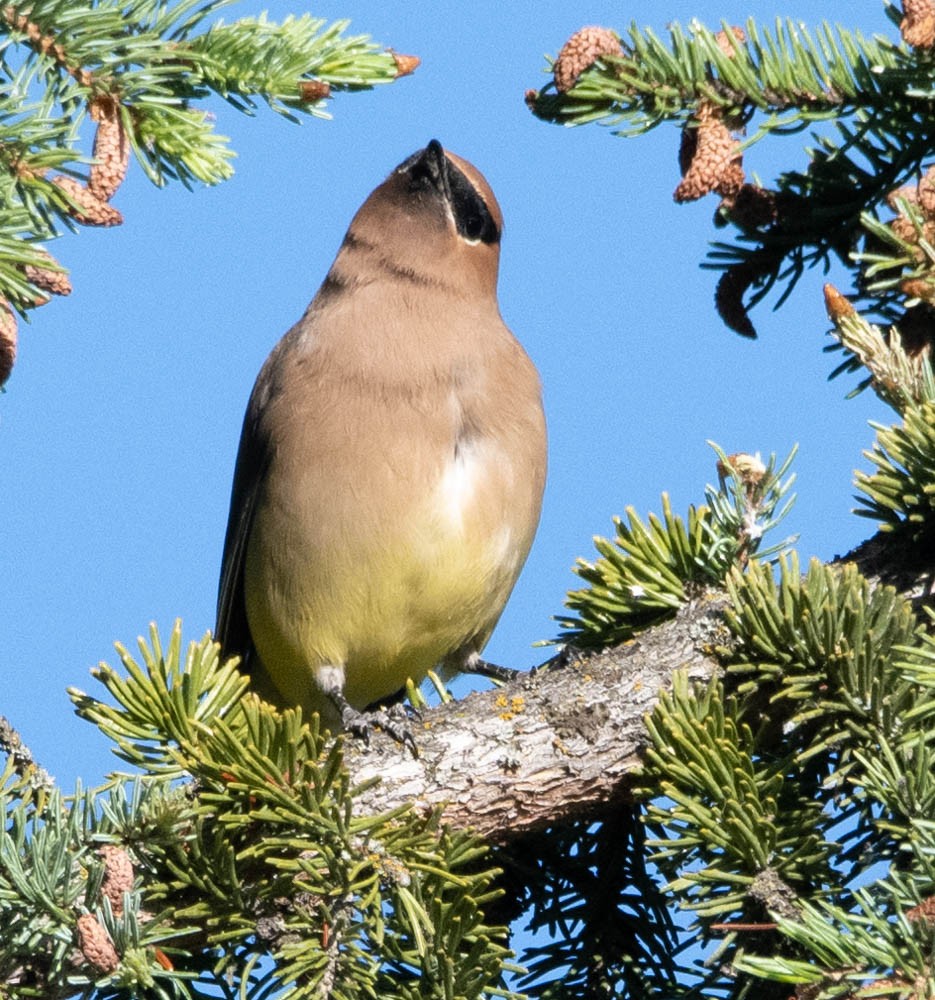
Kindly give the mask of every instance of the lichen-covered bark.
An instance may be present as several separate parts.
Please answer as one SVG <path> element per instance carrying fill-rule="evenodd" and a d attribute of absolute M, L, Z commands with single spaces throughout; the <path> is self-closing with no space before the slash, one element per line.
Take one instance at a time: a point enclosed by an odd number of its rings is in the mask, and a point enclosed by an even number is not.
<path fill-rule="evenodd" d="M 623 645 L 588 656 L 572 656 L 569 663 L 528 674 L 499 689 L 471 694 L 467 698 L 427 711 L 415 728 L 419 759 L 379 733 L 369 747 L 349 742 L 347 762 L 356 781 L 379 776 L 380 781 L 356 798 L 360 813 L 378 812 L 411 802 L 418 807 L 444 806 L 444 820 L 456 827 L 470 827 L 493 843 L 503 843 L 528 832 L 573 819 L 595 816 L 626 797 L 640 763 L 645 737 L 644 717 L 678 668 L 687 668 L 698 680 L 710 677 L 717 668 L 715 660 L 704 651 L 723 629 L 719 613 L 722 601 L 710 597 L 686 607 L 675 619 Z"/>

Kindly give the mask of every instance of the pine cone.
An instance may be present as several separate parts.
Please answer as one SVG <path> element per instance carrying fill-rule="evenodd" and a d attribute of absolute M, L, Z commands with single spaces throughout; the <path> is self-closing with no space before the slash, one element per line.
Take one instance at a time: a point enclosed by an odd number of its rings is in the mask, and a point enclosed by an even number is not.
<path fill-rule="evenodd" d="M 34 285 L 50 294 L 66 296 L 70 294 L 73 289 L 68 276 L 65 272 L 55 270 L 34 265 L 25 265 L 22 270 L 26 278 Z M 50 263 L 56 263 L 53 257 L 45 251 L 39 251 Z M 49 299 L 41 299 L 42 304 Z"/>
<path fill-rule="evenodd" d="M 696 125 L 686 125 L 683 131 L 683 142 L 679 156 L 681 166 L 691 157 L 687 169 L 683 168 L 683 176 L 674 193 L 675 201 L 682 202 L 696 200 L 713 191 L 727 198 L 736 196 L 744 185 L 745 179 L 739 147 L 723 120 L 723 108 L 708 101 L 700 101 L 696 113 Z M 685 133 L 690 130 L 696 131 L 693 151 Z"/>
<path fill-rule="evenodd" d="M 105 865 L 105 872 L 101 888 L 102 894 L 110 900 L 113 912 L 117 915 L 123 913 L 124 899 L 124 893 L 132 891 L 134 880 L 134 872 L 132 862 L 129 855 L 125 849 L 117 845 L 107 844 L 99 849 L 98 854 L 103 858 Z"/>
<path fill-rule="evenodd" d="M 78 917 L 77 926 L 79 947 L 86 960 L 102 972 L 108 974 L 116 970 L 119 965 L 119 957 L 109 935 L 105 929 L 92 914 L 84 914 Z"/>
<path fill-rule="evenodd" d="M 116 101 L 99 100 L 91 103 L 91 117 L 98 123 L 93 146 L 93 163 L 91 167 L 87 189 L 94 197 L 103 202 L 110 201 L 125 177 L 129 162 L 130 148 Z"/>
<path fill-rule="evenodd" d="M 609 29 L 597 26 L 587 26 L 574 33 L 565 43 L 559 53 L 553 68 L 555 87 L 562 94 L 574 87 L 580 75 L 604 55 L 621 55 L 623 50 L 619 37 L 616 33 Z"/>
<path fill-rule="evenodd" d="M 895 235 L 905 242 L 913 245 L 918 243 L 919 238 L 919 234 L 913 221 L 904 215 L 899 215 L 888 224 Z"/>
<path fill-rule="evenodd" d="M 15 314 L 7 302 L 0 301 L 0 386 L 4 385 L 9 377 L 15 362 L 17 349 L 17 322 Z"/>
<path fill-rule="evenodd" d="M 123 220 L 122 214 L 117 210 L 91 193 L 88 189 L 73 178 L 64 176 L 55 177 L 53 182 L 63 190 L 78 207 L 72 209 L 71 214 L 74 219 L 81 224 L 107 227 L 121 224 Z"/>
<path fill-rule="evenodd" d="M 935 43 L 935 0 L 904 0 L 903 7 L 904 16 L 900 24 L 900 31 L 906 44 L 913 47 L 922 48 L 931 48 Z"/>

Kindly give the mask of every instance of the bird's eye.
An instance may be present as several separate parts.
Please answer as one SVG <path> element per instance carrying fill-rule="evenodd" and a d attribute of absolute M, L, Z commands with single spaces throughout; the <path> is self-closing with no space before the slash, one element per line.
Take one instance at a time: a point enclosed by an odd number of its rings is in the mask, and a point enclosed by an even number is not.
<path fill-rule="evenodd" d="M 498 227 L 482 199 L 458 171 L 452 169 L 449 174 L 452 197 L 452 208 L 458 233 L 469 243 L 483 242 L 489 244 L 499 242 L 500 235 Z"/>
<path fill-rule="evenodd" d="M 467 240 L 475 242 L 481 239 L 486 225 L 486 219 L 480 215 L 475 213 L 469 213 L 461 220 L 463 228 L 462 233 Z"/>

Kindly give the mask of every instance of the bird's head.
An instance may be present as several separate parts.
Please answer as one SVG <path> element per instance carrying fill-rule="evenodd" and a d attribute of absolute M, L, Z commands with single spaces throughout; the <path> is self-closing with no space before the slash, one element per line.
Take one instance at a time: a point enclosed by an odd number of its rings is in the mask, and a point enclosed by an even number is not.
<path fill-rule="evenodd" d="M 426 147 L 407 158 L 366 200 L 352 222 L 348 236 L 372 249 L 388 265 L 449 284 L 463 282 L 474 292 L 479 287 L 495 293 L 497 277 L 502 220 L 501 210 L 487 180 L 472 164 L 443 148 L 437 140 L 431 140 Z"/>

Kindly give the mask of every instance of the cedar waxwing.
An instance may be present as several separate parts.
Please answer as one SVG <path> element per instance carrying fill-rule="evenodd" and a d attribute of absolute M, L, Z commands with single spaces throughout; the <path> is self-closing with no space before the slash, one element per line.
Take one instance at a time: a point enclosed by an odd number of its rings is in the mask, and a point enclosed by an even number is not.
<path fill-rule="evenodd" d="M 396 168 L 359 209 L 324 282 L 300 321 L 279 341 L 259 373 L 245 416 L 236 464 L 220 582 L 216 636 L 226 655 L 240 654 L 260 693 L 278 704 L 320 712 L 325 726 L 366 731 L 366 708 L 401 691 L 409 677 L 418 684 L 431 668 L 484 672 L 480 656 L 521 570 L 537 527 L 546 470 L 546 436 L 539 381 L 533 364 L 500 317 L 496 292 L 502 215 L 487 181 L 474 167 L 433 141 Z"/>

